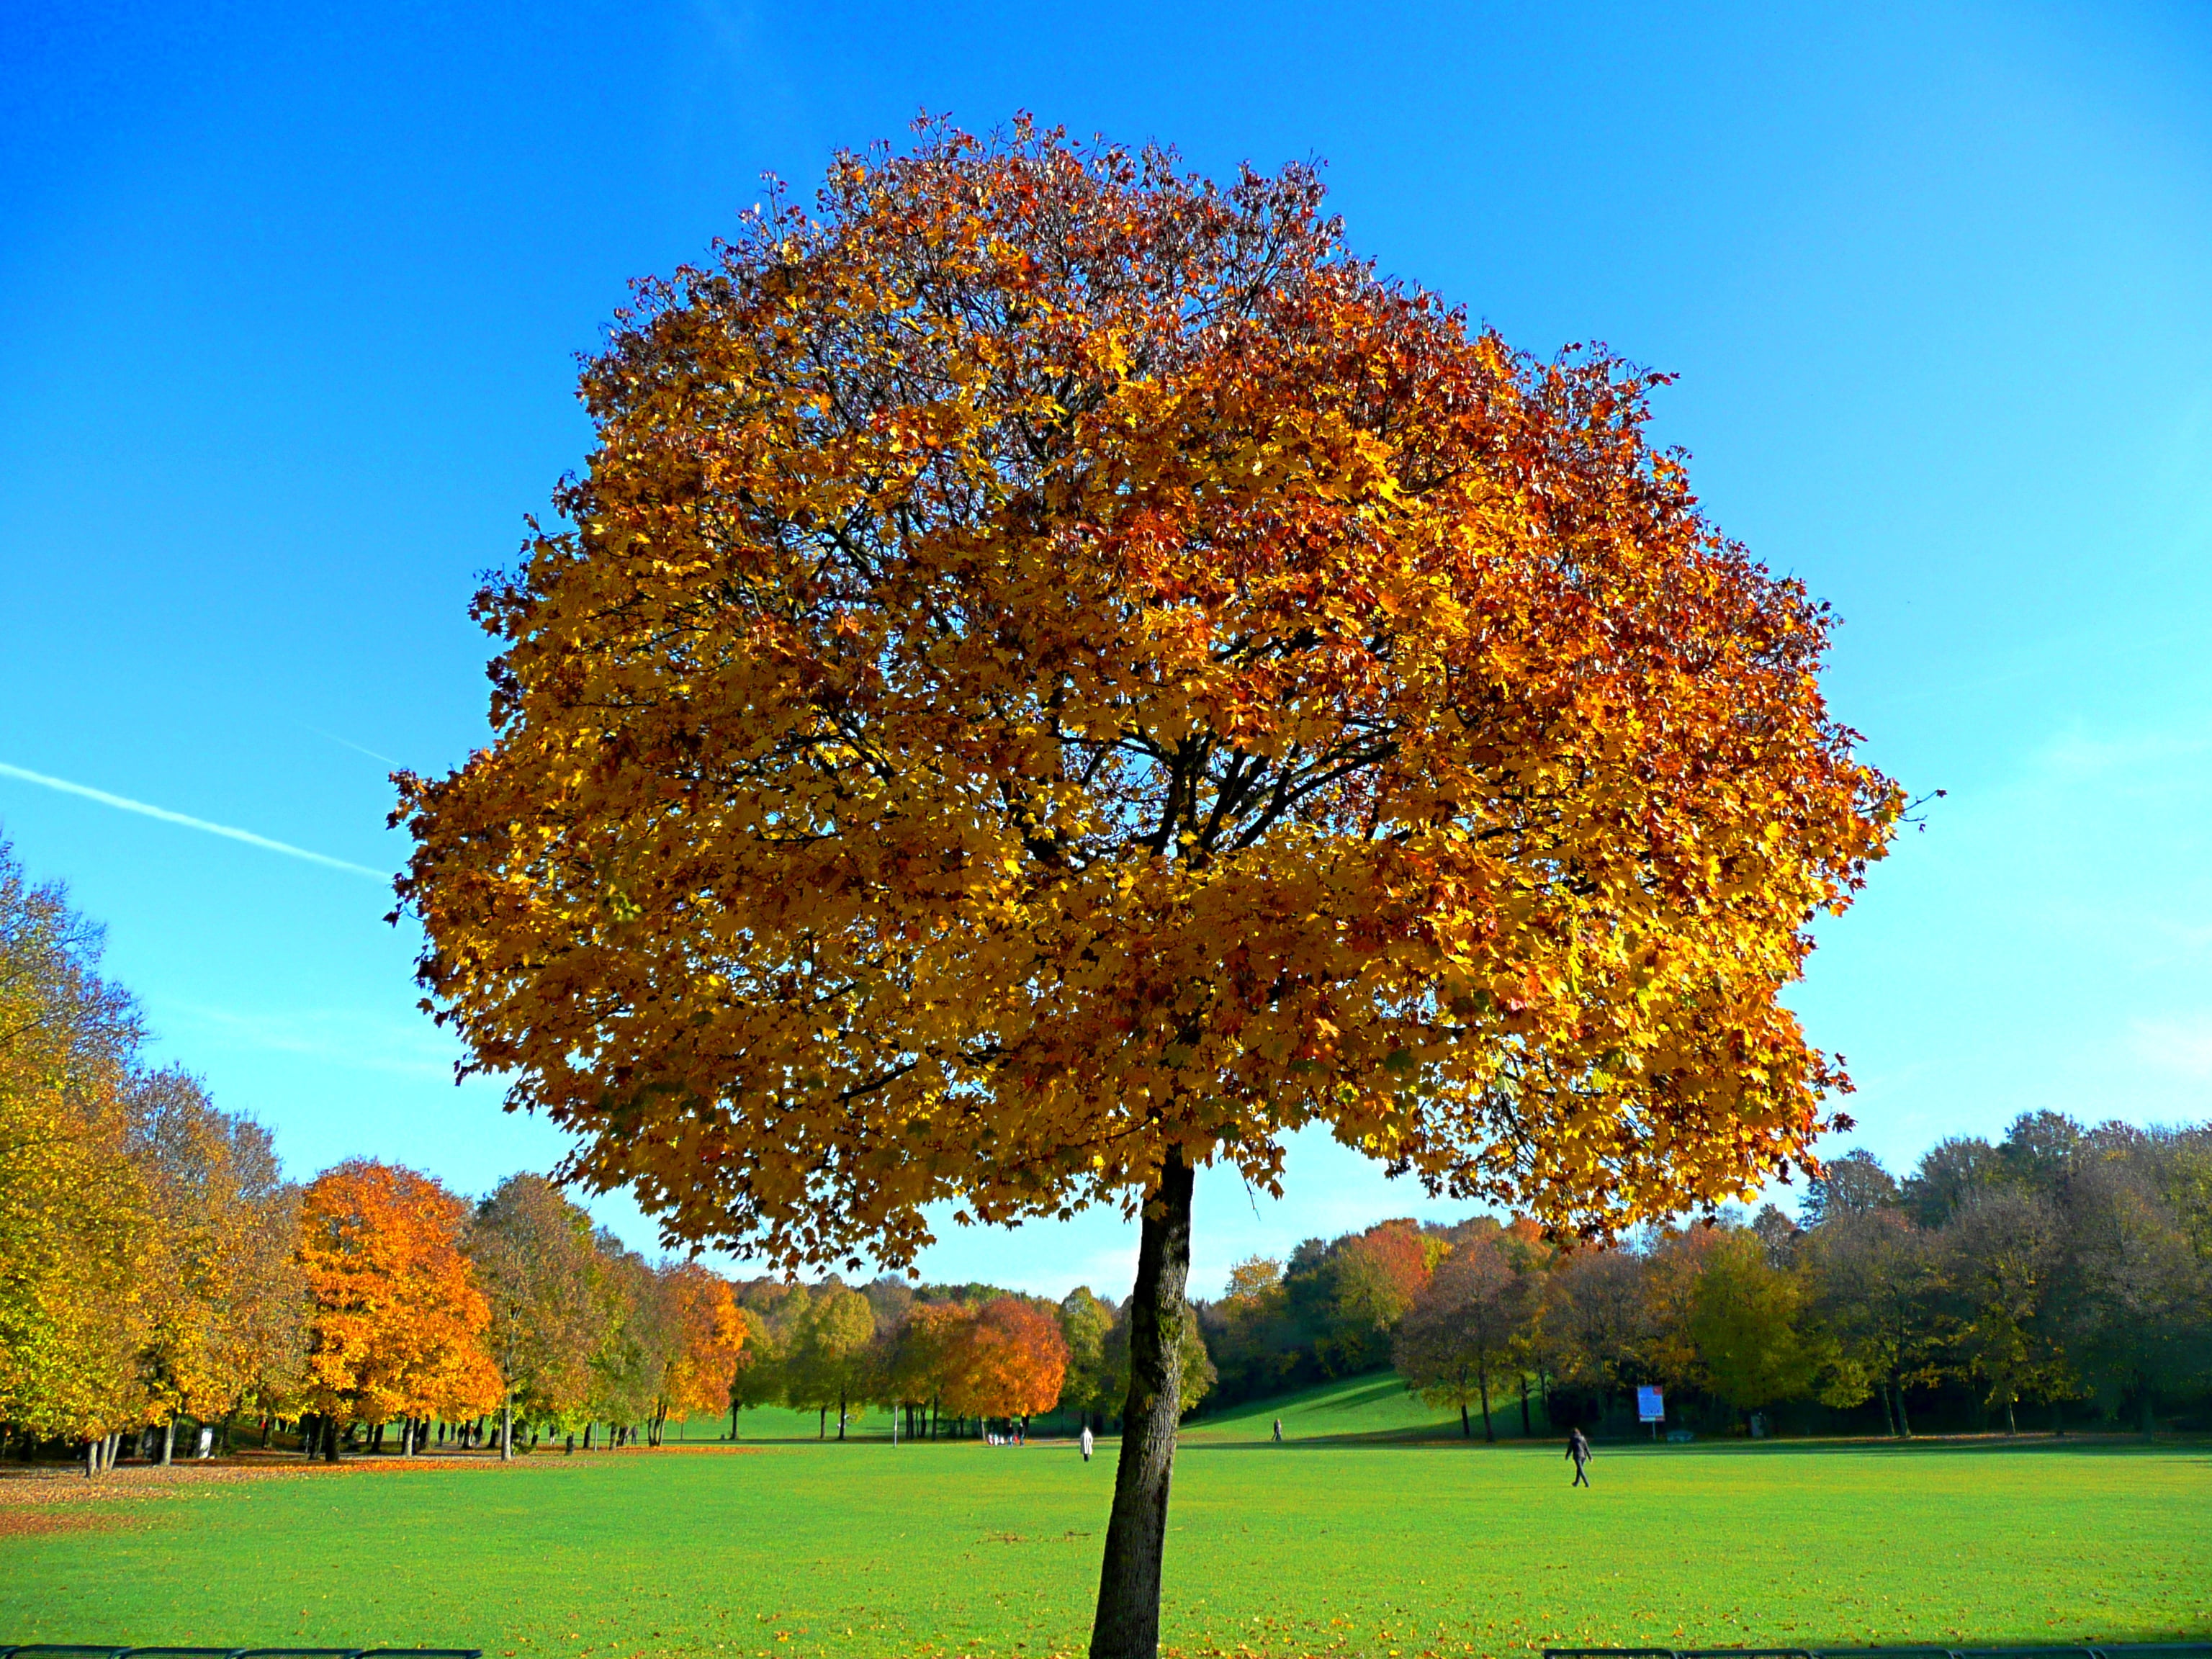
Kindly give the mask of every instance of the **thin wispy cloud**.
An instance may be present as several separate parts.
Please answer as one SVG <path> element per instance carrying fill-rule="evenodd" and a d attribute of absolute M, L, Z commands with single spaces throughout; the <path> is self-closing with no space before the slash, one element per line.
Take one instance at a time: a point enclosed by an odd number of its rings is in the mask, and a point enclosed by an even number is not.
<path fill-rule="evenodd" d="M 166 1037 L 190 1036 L 195 1047 L 258 1050 L 301 1056 L 328 1066 L 450 1082 L 460 1048 L 427 1021 L 397 1021 L 354 1010 L 330 1008 L 245 1012 L 191 1002 L 154 1004 L 154 1013 Z"/>
<path fill-rule="evenodd" d="M 2198 1082 L 2212 1080 L 2212 1016 L 2200 1015 L 2176 1018 L 2138 1019 L 2130 1023 L 2130 1036 L 2136 1055 L 2155 1067 Z"/>
<path fill-rule="evenodd" d="M 92 800 L 121 810 L 210 834 L 325 866 L 384 881 L 389 879 L 389 872 L 337 859 L 231 826 L 223 825 L 0 762 L 0 775 Z"/>
<path fill-rule="evenodd" d="M 303 721 L 292 722 L 300 728 L 395 769 L 403 764 L 394 758 L 337 734 Z"/>

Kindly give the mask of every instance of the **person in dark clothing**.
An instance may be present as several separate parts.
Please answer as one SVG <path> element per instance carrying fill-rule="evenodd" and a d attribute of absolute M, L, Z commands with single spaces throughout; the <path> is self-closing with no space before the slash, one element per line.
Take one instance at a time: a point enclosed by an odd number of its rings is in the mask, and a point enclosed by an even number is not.
<path fill-rule="evenodd" d="M 1575 1464 L 1575 1476 L 1571 1485 L 1587 1487 L 1590 1485 L 1587 1476 L 1587 1465 L 1592 1455 L 1589 1443 L 1577 1425 L 1571 1431 L 1565 1455 Z"/>

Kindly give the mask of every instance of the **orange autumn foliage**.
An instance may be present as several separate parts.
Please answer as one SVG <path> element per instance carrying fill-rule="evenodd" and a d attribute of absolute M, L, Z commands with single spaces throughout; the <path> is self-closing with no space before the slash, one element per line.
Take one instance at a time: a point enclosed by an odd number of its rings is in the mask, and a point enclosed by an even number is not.
<path fill-rule="evenodd" d="M 1055 1316 L 1012 1296 L 990 1300 L 962 1322 L 945 1401 L 957 1414 L 982 1418 L 1024 1418 L 1050 1411 L 1059 1401 L 1070 1354 Z"/>
<path fill-rule="evenodd" d="M 1647 439 L 1649 375 L 1595 349 L 1538 361 L 1347 252 L 1310 167 L 1212 186 L 1158 153 L 1079 147 L 1021 124 L 988 140 L 930 127 L 911 153 L 842 156 L 811 215 L 778 197 L 700 268 L 645 284 L 581 380 L 597 446 L 515 570 L 480 593 L 477 612 L 496 641 L 492 744 L 447 778 L 402 777 L 399 813 L 416 846 L 400 896 L 426 928 L 421 980 L 482 1071 L 579 1138 L 571 1170 L 594 1188 L 630 1187 L 670 1234 L 794 1264 L 869 1254 L 897 1266 L 930 1241 L 930 1206 L 992 1224 L 1145 1201 L 1169 1170 L 1219 1160 L 1275 1194 L 1287 1135 L 1310 1124 L 1431 1188 L 1594 1234 L 1741 1195 L 1808 1154 L 1842 1075 L 1780 1000 L 1811 950 L 1810 919 L 1845 907 L 1894 831 L 1902 802 L 1822 700 L 1826 610 L 1724 538 L 1702 514 L 1680 459 Z"/>
<path fill-rule="evenodd" d="M 658 1408 L 659 1416 L 721 1412 L 728 1407 L 730 1391 L 748 1334 L 745 1316 L 737 1304 L 730 1282 L 693 1261 L 665 1270 L 667 1289 L 678 1325 L 678 1335 Z"/>
<path fill-rule="evenodd" d="M 344 1420 L 379 1423 L 410 1416 L 464 1417 L 491 1409 L 501 1399 L 501 1378 L 481 1341 L 491 1316 L 461 1247 L 465 1205 L 432 1178 L 401 1167 L 354 1159 L 328 1170 L 305 1188 L 301 1206 L 298 1260 L 314 1306 L 310 1313 L 307 1398 L 314 1409 Z"/>
<path fill-rule="evenodd" d="M 1392 1220 L 1379 1224 L 1364 1231 L 1351 1247 L 1375 1264 L 1400 1305 L 1409 1305 L 1428 1286 L 1440 1250 L 1432 1241 L 1426 1240 L 1411 1220 Z"/>

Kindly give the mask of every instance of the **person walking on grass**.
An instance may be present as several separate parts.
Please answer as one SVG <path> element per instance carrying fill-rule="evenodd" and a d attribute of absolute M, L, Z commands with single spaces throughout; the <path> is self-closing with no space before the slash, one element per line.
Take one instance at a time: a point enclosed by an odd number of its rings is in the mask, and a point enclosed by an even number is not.
<path fill-rule="evenodd" d="M 1587 1465 L 1592 1455 L 1590 1445 L 1578 1425 L 1571 1430 L 1565 1455 L 1575 1464 L 1575 1474 L 1571 1486 L 1588 1487 L 1590 1484 L 1587 1476 Z"/>
<path fill-rule="evenodd" d="M 1082 1430 L 1080 1437 L 1080 1447 L 1083 1461 L 1087 1463 L 1091 1460 L 1094 1449 L 1094 1437 L 1091 1430 L 1086 1422 Z"/>
<path fill-rule="evenodd" d="M 1284 1432 L 1281 1419 L 1278 1417 L 1273 1419 L 1272 1432 L 1273 1443 L 1279 1444 L 1284 1441 Z"/>

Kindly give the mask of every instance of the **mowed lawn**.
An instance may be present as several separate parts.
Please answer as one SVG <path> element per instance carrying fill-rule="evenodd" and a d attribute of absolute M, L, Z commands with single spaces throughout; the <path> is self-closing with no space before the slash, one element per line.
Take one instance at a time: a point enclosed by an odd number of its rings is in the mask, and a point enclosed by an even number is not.
<path fill-rule="evenodd" d="M 2156 1639 L 2212 1635 L 2212 1458 L 2205 1447 L 2086 1441 L 2057 1443 L 1600 1445 L 1592 1491 L 1572 1491 L 1556 1443 L 1300 1442 L 1328 1419 L 1312 1401 L 1280 1449 L 1222 1424 L 1188 1440 L 1176 1466 L 1164 1643 L 1180 1654 L 1508 1655 L 1550 1643 L 1717 1644 Z M 1013 1449 L 872 1442 L 538 1456 L 514 1466 L 274 1477 L 98 1504 L 122 1526 L 0 1537 L 0 1642 L 479 1645 L 493 1656 L 1067 1654 L 1084 1649 L 1112 1478 L 1111 1442 L 1089 1467 L 1063 1442 Z"/>

